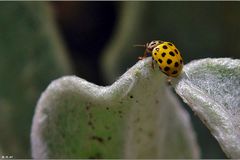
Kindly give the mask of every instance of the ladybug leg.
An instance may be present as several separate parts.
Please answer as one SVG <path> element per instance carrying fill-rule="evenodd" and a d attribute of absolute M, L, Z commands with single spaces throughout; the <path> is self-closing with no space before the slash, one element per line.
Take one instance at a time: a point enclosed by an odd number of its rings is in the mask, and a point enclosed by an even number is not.
<path fill-rule="evenodd" d="M 143 56 L 139 56 L 138 59 L 139 60 L 141 60 L 147 57 L 147 52 L 146 49 Z"/>
<path fill-rule="evenodd" d="M 154 69 L 154 59 L 152 57 L 152 63 L 151 63 L 153 71 Z"/>
<path fill-rule="evenodd" d="M 169 77 L 167 77 L 167 81 L 168 85 L 171 85 L 171 78 Z"/>

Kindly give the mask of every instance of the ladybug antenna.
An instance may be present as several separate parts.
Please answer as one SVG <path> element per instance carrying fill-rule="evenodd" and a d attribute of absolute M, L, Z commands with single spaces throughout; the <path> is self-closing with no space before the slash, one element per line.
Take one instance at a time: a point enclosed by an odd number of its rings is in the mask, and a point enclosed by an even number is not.
<path fill-rule="evenodd" d="M 135 45 L 132 46 L 134 47 L 142 47 L 146 48 L 146 45 L 135 44 Z"/>

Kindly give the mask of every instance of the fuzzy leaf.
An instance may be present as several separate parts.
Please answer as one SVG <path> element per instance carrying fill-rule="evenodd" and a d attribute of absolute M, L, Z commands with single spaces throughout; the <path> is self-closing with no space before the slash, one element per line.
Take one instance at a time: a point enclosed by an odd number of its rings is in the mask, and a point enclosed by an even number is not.
<path fill-rule="evenodd" d="M 176 98 L 171 95 L 169 88 L 165 84 L 165 77 L 157 69 L 153 70 L 151 67 L 151 58 L 140 61 L 126 72 L 122 77 L 110 86 L 103 87 L 95 85 L 75 76 L 64 77 L 54 81 L 50 84 L 39 100 L 37 106 L 33 121 L 31 137 L 32 149 L 32 154 L 33 158 L 199 158 L 199 150 L 195 138 L 195 134 L 191 127 L 189 115 L 179 104 Z"/>
<path fill-rule="evenodd" d="M 212 59 L 209 58 L 195 61 L 194 61 L 184 66 L 184 74 L 178 78 L 173 81 L 174 86 L 177 92 L 182 98 L 192 109 L 200 118 L 206 125 L 210 130 L 212 134 L 218 141 L 226 155 L 231 158 L 240 158 L 240 116 L 240 60 L 235 60 L 228 58 L 224 58 Z"/>

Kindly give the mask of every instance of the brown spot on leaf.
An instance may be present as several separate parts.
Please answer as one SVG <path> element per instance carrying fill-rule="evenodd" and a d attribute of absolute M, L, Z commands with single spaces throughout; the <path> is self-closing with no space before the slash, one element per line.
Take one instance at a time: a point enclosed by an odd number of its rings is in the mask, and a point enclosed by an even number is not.
<path fill-rule="evenodd" d="M 91 121 L 88 121 L 88 125 L 90 126 L 93 125 Z"/>
<path fill-rule="evenodd" d="M 88 159 L 102 159 L 103 158 L 101 153 L 97 153 L 91 156 L 90 155 Z"/>
<path fill-rule="evenodd" d="M 110 136 L 106 138 L 108 139 L 106 140 L 110 140 L 109 141 L 113 138 Z"/>
<path fill-rule="evenodd" d="M 134 123 L 138 123 L 140 120 L 140 118 L 138 116 L 134 121 Z"/>
<path fill-rule="evenodd" d="M 95 128 L 92 122 L 90 121 L 88 121 L 88 125 L 94 130 Z"/>
<path fill-rule="evenodd" d="M 90 114 L 89 112 L 89 118 L 92 118 L 93 117 L 91 112 Z"/>
<path fill-rule="evenodd" d="M 148 135 L 151 139 L 153 136 L 153 132 L 149 132 Z"/>
<path fill-rule="evenodd" d="M 109 126 L 105 126 L 105 129 L 109 130 L 110 129 Z"/>
<path fill-rule="evenodd" d="M 87 111 L 91 108 L 88 106 L 85 107 Z"/>
<path fill-rule="evenodd" d="M 98 141 L 100 143 L 104 143 L 104 139 L 98 136 L 92 136 L 91 139 L 94 140 Z"/>

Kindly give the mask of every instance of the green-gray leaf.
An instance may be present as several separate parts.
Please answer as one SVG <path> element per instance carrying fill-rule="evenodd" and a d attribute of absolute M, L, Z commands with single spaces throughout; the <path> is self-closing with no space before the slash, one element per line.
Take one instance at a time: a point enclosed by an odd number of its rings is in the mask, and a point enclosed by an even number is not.
<path fill-rule="evenodd" d="M 31 136 L 32 146 L 32 156 L 35 158 L 199 158 L 199 151 L 194 132 L 192 129 L 189 116 L 185 110 L 180 106 L 176 98 L 170 94 L 169 86 L 166 86 L 166 77 L 159 73 L 159 70 L 151 68 L 151 59 L 148 58 L 139 62 L 129 70 L 112 85 L 104 87 L 95 85 L 75 76 L 70 76 L 61 78 L 51 83 L 39 99 L 34 117 Z"/>
<path fill-rule="evenodd" d="M 212 59 L 209 58 L 195 61 L 185 65 L 184 70 L 182 76 L 173 81 L 174 86 L 177 92 L 182 98 L 192 109 L 200 118 L 203 122 L 210 130 L 212 134 L 218 141 L 226 155 L 231 158 L 240 158 L 240 107 L 240 60 L 235 60 L 228 58 L 224 58 Z"/>

